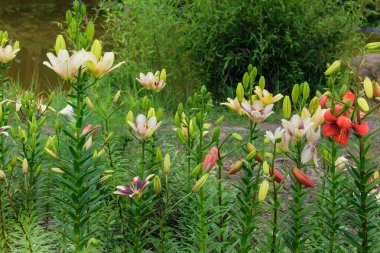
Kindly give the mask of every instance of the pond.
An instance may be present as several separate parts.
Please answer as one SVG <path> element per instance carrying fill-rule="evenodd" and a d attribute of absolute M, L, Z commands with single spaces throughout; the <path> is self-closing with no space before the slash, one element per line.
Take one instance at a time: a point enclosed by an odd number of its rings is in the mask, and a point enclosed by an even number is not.
<path fill-rule="evenodd" d="M 14 79 L 19 81 L 24 88 L 30 87 L 32 84 L 37 85 L 39 90 L 47 90 L 55 85 L 58 79 L 54 72 L 47 68 L 42 63 L 46 58 L 46 53 L 53 48 L 56 36 L 62 31 L 58 27 L 57 22 L 62 22 L 65 18 L 65 12 L 71 8 L 72 0 L 0 0 L 0 30 L 4 30 L 8 31 L 10 39 L 19 40 L 21 49 L 17 57 L 13 62 L 11 67 L 10 74 Z"/>

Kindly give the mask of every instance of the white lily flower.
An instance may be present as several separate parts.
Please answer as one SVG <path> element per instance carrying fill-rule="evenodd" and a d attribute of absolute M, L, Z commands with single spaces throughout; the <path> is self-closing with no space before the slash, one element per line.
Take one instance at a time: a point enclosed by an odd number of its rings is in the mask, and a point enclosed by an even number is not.
<path fill-rule="evenodd" d="M 274 134 L 272 131 L 266 131 L 266 133 L 265 137 L 266 137 L 273 143 L 277 143 L 281 142 L 285 132 L 285 129 L 279 127 L 275 130 Z"/>
<path fill-rule="evenodd" d="M 273 104 L 271 104 L 264 106 L 263 102 L 259 100 L 255 100 L 252 104 L 252 105 L 246 102 L 242 102 L 242 107 L 244 108 L 240 110 L 247 115 L 253 122 L 258 123 L 262 122 L 266 119 L 272 114 L 275 113 L 271 110 L 273 109 Z"/>
<path fill-rule="evenodd" d="M 315 165 L 318 166 L 317 157 L 317 146 L 321 138 L 320 132 L 320 128 L 319 127 L 317 131 L 313 131 L 313 130 L 307 132 L 307 143 L 304 148 L 301 154 L 301 162 L 304 164 L 312 160 Z"/>
<path fill-rule="evenodd" d="M 74 122 L 75 120 L 74 115 L 74 111 L 72 106 L 71 105 L 67 105 L 66 107 L 61 110 L 58 114 L 60 114 L 66 116 L 69 121 Z"/>
<path fill-rule="evenodd" d="M 159 127 L 160 126 L 162 122 L 157 122 L 157 118 L 154 116 L 150 117 L 147 121 L 146 115 L 140 114 L 136 117 L 136 121 L 134 122 L 129 121 L 127 122 L 131 127 L 136 136 L 137 137 L 143 140 L 146 140 L 150 138 Z"/>
<path fill-rule="evenodd" d="M 0 62 L 3 63 L 7 63 L 13 60 L 16 56 L 16 54 L 21 50 L 18 48 L 14 49 L 11 45 L 8 45 L 4 48 L 0 46 Z"/>
<path fill-rule="evenodd" d="M 160 80 L 160 78 L 158 75 L 158 73 L 154 74 L 151 72 L 146 73 L 148 74 L 141 73 L 139 74 L 139 78 L 136 78 L 145 88 L 149 90 L 153 90 L 157 92 L 159 92 L 164 88 L 166 84 L 164 80 Z"/>
<path fill-rule="evenodd" d="M 286 131 L 286 132 L 290 137 L 290 142 L 295 143 L 301 140 L 302 140 L 309 130 L 313 127 L 314 123 L 313 123 L 311 118 L 307 118 L 303 119 L 298 115 L 297 114 L 292 116 L 292 117 L 289 122 L 288 120 L 282 119 L 282 124 Z"/>
<path fill-rule="evenodd" d="M 87 52 L 87 59 L 86 63 L 89 71 L 97 78 L 101 77 L 124 64 L 125 63 L 124 61 L 119 63 L 112 67 L 114 60 L 115 57 L 113 52 L 108 52 L 104 53 L 104 56 L 99 58 L 99 59 L 92 53 L 91 52 Z"/>
<path fill-rule="evenodd" d="M 44 60 L 43 64 L 55 71 L 59 76 L 65 80 L 74 80 L 77 76 L 80 69 L 84 70 L 86 66 L 85 63 L 88 58 L 87 53 L 83 49 L 74 53 L 70 56 L 68 50 L 59 50 L 57 57 L 53 53 L 48 53 L 47 56 L 50 62 Z"/>

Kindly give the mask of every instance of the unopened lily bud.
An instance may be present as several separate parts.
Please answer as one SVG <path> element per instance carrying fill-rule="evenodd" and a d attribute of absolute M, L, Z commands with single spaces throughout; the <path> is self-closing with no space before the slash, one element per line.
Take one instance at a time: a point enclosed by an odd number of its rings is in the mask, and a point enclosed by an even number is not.
<path fill-rule="evenodd" d="M 282 108 L 284 117 L 285 119 L 289 119 L 291 115 L 291 102 L 289 96 L 285 96 L 283 102 Z"/>
<path fill-rule="evenodd" d="M 195 184 L 192 189 L 192 192 L 196 192 L 204 185 L 208 178 L 209 174 L 208 173 L 204 175 L 195 183 Z"/>
<path fill-rule="evenodd" d="M 51 168 L 52 171 L 60 174 L 64 174 L 65 173 L 62 169 L 55 167 L 56 168 Z"/>
<path fill-rule="evenodd" d="M 183 133 L 180 129 L 177 129 L 177 135 L 180 142 L 184 145 L 186 145 L 187 142 L 185 137 Z"/>
<path fill-rule="evenodd" d="M 368 43 L 365 47 L 365 49 L 369 50 L 373 50 L 378 49 L 380 48 L 380 42 L 370 42 L 372 43 Z"/>
<path fill-rule="evenodd" d="M 45 147 L 44 150 L 48 155 L 55 159 L 59 159 L 58 158 L 57 154 L 53 152 L 53 151 Z"/>
<path fill-rule="evenodd" d="M 98 153 L 98 157 L 100 157 L 104 155 L 105 154 L 105 150 L 103 149 L 101 149 Z"/>
<path fill-rule="evenodd" d="M 265 199 L 267 195 L 269 188 L 269 182 L 266 180 L 264 180 L 261 184 L 259 188 L 258 199 L 259 202 L 263 202 Z"/>
<path fill-rule="evenodd" d="M 134 116 L 132 111 L 129 111 L 126 117 L 126 120 L 128 129 L 131 129 L 131 126 L 127 123 L 130 122 L 134 122 Z"/>
<path fill-rule="evenodd" d="M 91 53 L 99 60 L 101 58 L 102 50 L 102 46 L 99 40 L 94 40 L 93 44 L 91 48 Z"/>
<path fill-rule="evenodd" d="M 284 179 L 281 173 L 276 169 L 269 168 L 271 169 L 269 171 L 271 176 L 273 177 L 274 174 L 274 178 L 277 183 L 282 183 Z"/>
<path fill-rule="evenodd" d="M 16 166 L 17 162 L 18 161 L 17 156 L 13 156 L 11 162 L 11 166 L 14 167 Z"/>
<path fill-rule="evenodd" d="M 247 148 L 248 152 L 256 151 L 256 150 L 255 146 L 251 143 L 247 143 Z"/>
<path fill-rule="evenodd" d="M 57 56 L 59 52 L 61 50 L 66 50 L 66 44 L 64 39 L 62 35 L 58 35 L 56 39 L 55 48 L 54 46 L 56 53 Z"/>
<path fill-rule="evenodd" d="M 175 114 L 174 119 L 174 123 L 177 127 L 181 127 L 181 122 L 180 113 L 179 115 L 178 110 Z"/>
<path fill-rule="evenodd" d="M 264 161 L 263 164 L 263 171 L 265 175 L 269 175 L 269 170 L 270 168 L 268 163 L 266 162 L 268 161 Z"/>
<path fill-rule="evenodd" d="M 258 151 L 254 150 L 249 153 L 247 155 L 245 159 L 246 161 L 250 161 L 254 158 L 256 157 L 257 153 L 257 152 Z"/>
<path fill-rule="evenodd" d="M 255 81 L 257 75 L 257 71 L 258 72 L 256 67 L 252 67 L 251 71 L 250 72 L 250 85 L 253 85 Z"/>
<path fill-rule="evenodd" d="M 292 173 L 296 180 L 301 184 L 307 187 L 314 187 L 314 183 L 313 182 L 304 172 L 297 168 L 293 168 Z"/>
<path fill-rule="evenodd" d="M 91 135 L 85 143 L 83 147 L 85 151 L 86 149 L 86 151 L 91 147 L 92 143 L 92 137 Z"/>
<path fill-rule="evenodd" d="M 13 45 L 13 50 L 16 50 L 20 48 L 20 46 L 19 41 L 16 41 Z"/>
<path fill-rule="evenodd" d="M 306 100 L 308 99 L 310 92 L 310 88 L 308 83 L 306 82 L 304 82 L 303 85 L 303 92 L 302 90 L 303 94 L 303 99 Z"/>
<path fill-rule="evenodd" d="M 243 139 L 241 135 L 237 133 L 233 133 L 232 136 L 235 140 L 242 141 Z"/>
<path fill-rule="evenodd" d="M 148 119 L 154 116 L 155 116 L 155 110 L 152 106 L 148 111 L 147 116 Z"/>
<path fill-rule="evenodd" d="M 231 175 L 237 173 L 242 168 L 243 162 L 244 161 L 238 161 L 229 169 L 228 174 Z"/>
<path fill-rule="evenodd" d="M 156 194 L 158 195 L 160 194 L 162 189 L 160 177 L 156 175 L 153 180 L 153 188 Z"/>
<path fill-rule="evenodd" d="M 162 152 L 160 148 L 157 148 L 156 151 L 156 160 L 157 162 L 161 162 L 162 160 Z"/>
<path fill-rule="evenodd" d="M 243 85 L 244 89 L 248 89 L 250 80 L 249 76 L 250 75 L 246 72 L 243 77 Z"/>
<path fill-rule="evenodd" d="M 217 126 L 221 124 L 225 117 L 224 116 L 224 115 L 220 117 L 215 123 L 216 126 L 217 124 Z"/>
<path fill-rule="evenodd" d="M 23 159 L 22 168 L 22 172 L 25 176 L 28 172 L 28 162 L 26 158 Z"/>
<path fill-rule="evenodd" d="M 369 106 L 367 102 L 364 98 L 358 98 L 357 103 L 358 101 L 358 104 L 362 110 L 366 112 L 369 111 Z"/>
<path fill-rule="evenodd" d="M 366 77 L 363 82 L 363 84 L 366 95 L 368 98 L 372 98 L 373 96 L 373 88 L 372 81 L 367 77 Z"/>
<path fill-rule="evenodd" d="M 66 13 L 66 22 L 69 23 L 72 21 L 72 13 L 69 9 Z"/>
<path fill-rule="evenodd" d="M 114 133 L 112 132 L 110 132 L 105 140 L 105 144 L 108 144 L 112 139 L 114 135 Z"/>
<path fill-rule="evenodd" d="M 6 176 L 3 170 L 0 170 L 0 180 L 5 180 L 6 178 Z"/>
<path fill-rule="evenodd" d="M 214 131 L 212 135 L 212 142 L 216 142 L 219 138 L 220 137 L 221 129 L 220 127 L 217 127 Z"/>
<path fill-rule="evenodd" d="M 298 98 L 300 93 L 299 85 L 297 84 L 296 83 L 293 87 L 292 92 L 292 100 L 293 104 L 296 104 L 298 102 Z"/>
<path fill-rule="evenodd" d="M 142 100 L 142 102 L 141 106 L 143 110 L 149 110 L 150 106 L 150 99 L 146 96 L 144 96 Z"/>
<path fill-rule="evenodd" d="M 336 60 L 338 61 L 333 62 L 329 67 L 324 73 L 324 75 L 328 76 L 333 74 L 339 70 L 341 65 L 341 61 L 340 60 Z"/>
<path fill-rule="evenodd" d="M 265 87 L 265 77 L 263 76 L 261 76 L 259 80 L 259 87 L 262 89 L 266 88 Z"/>
<path fill-rule="evenodd" d="M 156 113 L 156 117 L 157 121 L 161 121 L 163 116 L 163 110 L 164 109 L 160 108 L 156 111 L 155 115 Z"/>
<path fill-rule="evenodd" d="M 240 83 L 239 83 L 236 90 L 236 97 L 237 97 L 239 102 L 243 102 L 242 101 L 244 97 L 244 89 L 242 84 Z"/>
<path fill-rule="evenodd" d="M 37 168 L 36 173 L 38 177 L 41 173 L 42 171 L 42 165 L 39 165 Z"/>
<path fill-rule="evenodd" d="M 166 154 L 164 160 L 164 172 L 165 174 L 169 174 L 170 172 L 170 166 L 171 168 L 170 159 L 170 155 L 168 154 Z"/>
<path fill-rule="evenodd" d="M 113 101 L 115 104 L 118 100 L 120 96 L 121 92 L 121 90 L 118 90 L 115 95 L 113 99 Z"/>
<path fill-rule="evenodd" d="M 94 106 L 90 98 L 88 97 L 85 98 L 86 102 L 86 105 L 92 110 L 94 110 Z"/>
<path fill-rule="evenodd" d="M 166 70 L 167 69 L 163 68 L 160 73 L 160 80 L 166 81 L 167 73 L 166 75 Z"/>
<path fill-rule="evenodd" d="M 85 33 L 87 41 L 90 42 L 91 42 L 94 36 L 95 31 L 95 27 L 93 22 L 91 21 L 89 21 L 87 25 Z"/>
<path fill-rule="evenodd" d="M 197 174 L 198 176 L 202 168 L 202 166 L 203 165 L 199 164 L 192 170 L 191 175 L 192 179 L 193 178 L 197 176 Z"/>
<path fill-rule="evenodd" d="M 309 111 L 312 116 L 318 108 L 319 104 L 319 100 L 318 97 L 315 96 L 310 102 L 309 105 Z"/>

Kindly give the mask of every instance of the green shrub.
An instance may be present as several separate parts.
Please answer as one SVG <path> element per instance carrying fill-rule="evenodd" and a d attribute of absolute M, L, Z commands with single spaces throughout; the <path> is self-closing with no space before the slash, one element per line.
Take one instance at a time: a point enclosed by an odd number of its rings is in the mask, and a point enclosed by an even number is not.
<path fill-rule="evenodd" d="M 106 37 L 122 57 L 128 59 L 126 67 L 133 78 L 140 71 L 153 71 L 164 67 L 175 77 L 169 81 L 180 91 L 189 91 L 195 83 L 207 84 L 211 90 L 220 94 L 226 93 L 226 87 L 239 81 L 249 63 L 259 67 L 259 73 L 265 74 L 272 89 L 279 90 L 287 89 L 291 84 L 305 80 L 315 88 L 321 81 L 322 75 L 327 63 L 336 57 L 350 55 L 354 46 L 360 43 L 361 35 L 357 32 L 364 14 L 363 9 L 368 0 L 338 2 L 334 0 L 319 1 L 307 0 L 273 0 L 269 1 L 237 0 L 233 1 L 223 0 L 168 1 L 160 0 L 137 1 L 125 0 L 118 3 L 104 0 L 100 7 L 106 14 L 105 27 L 107 27 Z"/>

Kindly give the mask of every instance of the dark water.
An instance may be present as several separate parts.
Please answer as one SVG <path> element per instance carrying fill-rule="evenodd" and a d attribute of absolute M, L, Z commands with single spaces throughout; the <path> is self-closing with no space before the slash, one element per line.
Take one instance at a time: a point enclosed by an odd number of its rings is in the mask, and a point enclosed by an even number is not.
<path fill-rule="evenodd" d="M 27 87 L 31 86 L 33 82 L 38 84 L 40 90 L 45 90 L 55 86 L 58 80 L 54 72 L 41 64 L 46 58 L 46 54 L 54 45 L 56 36 L 62 31 L 58 26 L 57 22 L 62 22 L 65 18 L 65 12 L 71 8 L 72 0 L 0 0 L 0 30 L 4 30 L 8 31 L 10 40 L 20 40 L 20 46 L 21 50 L 15 59 L 12 63 L 11 69 L 9 74 L 16 80 L 20 81 L 23 87 Z"/>

